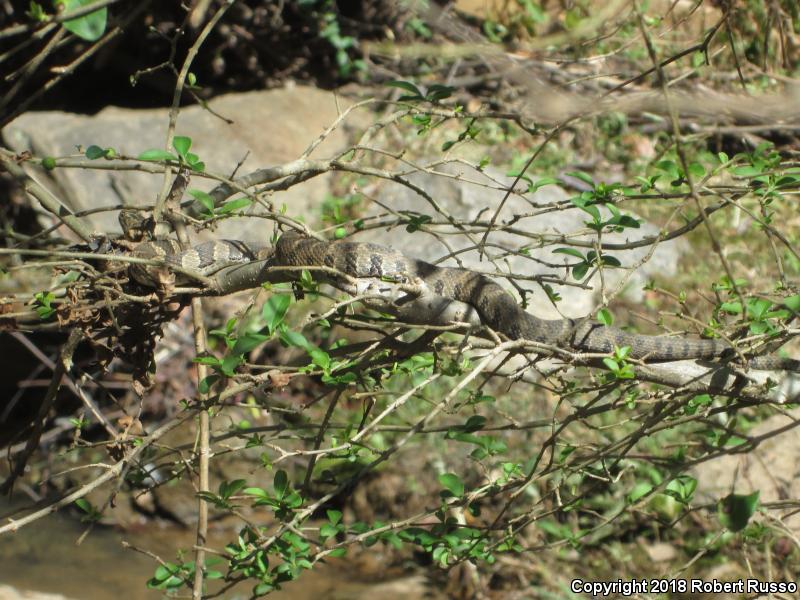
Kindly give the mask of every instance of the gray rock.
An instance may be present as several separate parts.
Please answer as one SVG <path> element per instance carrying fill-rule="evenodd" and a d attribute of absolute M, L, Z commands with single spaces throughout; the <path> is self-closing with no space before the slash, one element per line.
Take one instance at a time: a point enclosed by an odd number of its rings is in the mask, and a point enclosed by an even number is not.
<path fill-rule="evenodd" d="M 208 172 L 229 176 L 240 161 L 244 161 L 237 174 L 241 175 L 263 167 L 281 164 L 296 159 L 337 117 L 337 104 L 333 94 L 312 88 L 295 87 L 221 96 L 209 102 L 212 110 L 235 122 L 231 125 L 197 105 L 181 109 L 175 134 L 189 136 L 193 139 L 192 149 L 205 163 Z M 79 149 L 94 145 L 113 148 L 121 155 L 136 156 L 146 149 L 163 148 L 168 124 L 168 109 L 136 110 L 110 107 L 92 116 L 54 112 L 30 112 L 21 116 L 3 130 L 5 143 L 18 152 L 29 150 L 38 156 L 79 156 Z M 163 175 L 138 172 L 67 168 L 58 168 L 49 173 L 38 173 L 69 207 L 76 211 L 121 203 L 131 205 L 153 204 L 162 186 Z M 287 204 L 289 216 L 301 216 L 311 223 L 319 220 L 319 206 L 328 192 L 330 176 L 323 174 L 275 196 L 276 207 Z M 264 223 L 261 219 L 232 219 L 223 223 L 216 236 L 252 239 L 263 237 Z M 312 157 L 330 156 L 346 146 L 346 134 L 339 127 L 315 151 Z M 115 212 L 95 214 L 91 218 L 92 227 L 101 232 L 119 231 Z M 204 190 L 212 188 L 217 181 L 194 177 L 188 187 Z"/>
<path fill-rule="evenodd" d="M 669 562 L 675 559 L 678 555 L 678 551 L 674 545 L 666 542 L 654 542 L 650 543 L 645 541 L 642 544 L 647 555 L 651 562 L 656 563 Z"/>
<path fill-rule="evenodd" d="M 31 591 L 21 591 L 7 585 L 0 584 L 0 600 L 70 600 L 67 597 L 60 594 L 54 594 Z"/>
<path fill-rule="evenodd" d="M 220 96 L 210 103 L 214 111 L 236 121 L 231 125 L 198 106 L 187 107 L 180 112 L 176 133 L 193 138 L 192 150 L 202 158 L 209 172 L 230 175 L 238 163 L 247 157 L 238 174 L 296 159 L 337 117 L 336 101 L 331 94 L 311 88 L 296 88 Z M 147 149 L 163 147 L 168 118 L 167 109 L 133 110 L 109 107 L 93 117 L 55 112 L 26 113 L 3 130 L 5 142 L 17 152 L 31 150 L 38 156 L 70 156 L 92 144 L 114 148 L 119 154 L 134 156 Z M 531 276 L 542 275 L 567 276 L 564 264 L 575 259 L 551 252 L 564 243 L 539 247 L 537 240 L 507 231 L 494 231 L 488 238 L 490 254 L 498 258 L 503 250 L 529 246 L 529 256 L 500 257 L 492 263 L 480 259 L 476 250 L 461 251 L 478 243 L 481 234 L 465 235 L 451 226 L 432 228 L 447 234 L 438 239 L 426 233 L 409 234 L 404 227 L 366 231 L 357 239 L 381 242 L 432 262 L 456 250 L 463 267 Z M 153 204 L 162 187 L 163 176 L 141 172 L 70 168 L 58 168 L 51 172 L 38 172 L 37 178 L 52 178 L 48 185 L 75 211 L 118 204 L 136 205 Z M 440 168 L 446 176 L 422 172 L 409 175 L 408 180 L 427 191 L 444 212 L 460 222 L 489 219 L 505 194 L 501 187 L 510 185 L 512 179 L 490 169 L 485 173 L 457 163 Z M 531 234 L 553 234 L 592 239 L 583 222 L 588 218 L 580 209 L 548 210 L 547 205 L 567 199 L 567 193 L 556 186 L 545 186 L 533 194 L 511 194 L 496 222 L 513 223 L 513 227 Z M 594 277 L 594 292 L 567 285 L 555 286 L 564 299 L 556 310 L 533 281 L 516 280 L 524 287 L 533 291 L 534 312 L 542 317 L 583 316 L 596 304 L 600 278 Z M 286 205 L 288 214 L 318 224 L 321 204 L 329 192 L 330 174 L 309 180 L 275 196 L 275 206 Z M 628 279 L 627 290 L 640 300 L 642 283 L 654 275 L 668 276 L 674 273 L 683 244 L 662 243 L 650 259 Z M 401 184 L 382 183 L 377 200 L 393 212 L 408 211 L 441 217 L 425 199 Z M 255 241 L 264 238 L 264 220 L 243 217 L 227 220 L 207 237 L 225 237 Z M 335 130 L 316 151 L 313 156 L 330 156 L 347 145 L 343 128 Z M 116 211 L 91 216 L 92 227 L 99 232 L 117 232 Z M 645 223 L 641 228 L 604 236 L 610 242 L 656 234 L 657 228 Z M 636 265 L 650 249 L 612 252 L 627 268 Z M 604 291 L 613 291 L 627 273 L 623 268 L 604 270 Z M 189 188 L 209 190 L 216 182 L 194 176 Z M 387 211 L 375 204 L 368 212 L 373 215 Z M 457 265 L 452 257 L 443 264 Z"/>
<path fill-rule="evenodd" d="M 552 204 L 566 200 L 572 195 L 555 185 L 544 186 L 531 195 L 518 183 L 519 192 L 509 196 L 495 221 L 499 225 L 508 224 L 518 231 L 493 231 L 487 238 L 489 256 L 499 257 L 493 263 L 480 258 L 475 246 L 482 238 L 482 232 L 465 235 L 452 225 L 424 226 L 427 230 L 441 234 L 436 236 L 423 232 L 408 233 L 404 226 L 366 230 L 356 239 L 392 246 L 410 255 L 433 263 L 457 251 L 460 265 L 451 257 L 440 264 L 526 276 L 554 275 L 569 282 L 576 282 L 563 265 L 576 263 L 575 258 L 552 252 L 557 248 L 569 246 L 566 242 L 539 246 L 536 235 L 562 235 L 569 239 L 592 240 L 596 237 L 584 224 L 590 217 L 580 209 L 552 210 Z M 410 182 L 427 192 L 445 214 L 466 226 L 473 221 L 489 221 L 505 195 L 503 188 L 513 184 L 513 178 L 490 168 L 483 173 L 461 163 L 436 168 L 441 174 L 417 172 L 406 177 Z M 675 274 L 680 257 L 687 249 L 683 240 L 660 243 L 650 258 L 639 266 L 652 247 L 607 252 L 621 261 L 622 269 L 603 269 L 603 289 L 608 295 L 629 275 L 624 289 L 627 296 L 637 302 L 642 300 L 642 285 L 653 277 L 669 277 Z M 535 282 L 516 279 L 521 286 L 533 291 L 531 312 L 543 318 L 560 318 L 559 310 L 566 316 L 575 317 L 584 316 L 596 306 L 601 282 L 596 275 L 591 281 L 593 291 L 567 285 L 552 286 L 563 298 L 556 309 Z M 437 222 L 443 218 L 429 201 L 404 185 L 392 182 L 381 186 L 367 216 L 377 217 L 401 214 L 405 211 L 431 216 Z M 631 241 L 658 234 L 658 227 L 643 222 L 638 229 L 625 229 L 622 233 L 604 234 L 603 241 L 610 242 Z M 502 257 L 504 249 L 515 250 L 524 246 L 530 248 L 527 256 Z M 496 279 L 511 290 L 506 278 Z M 591 248 L 579 248 L 584 254 Z"/>

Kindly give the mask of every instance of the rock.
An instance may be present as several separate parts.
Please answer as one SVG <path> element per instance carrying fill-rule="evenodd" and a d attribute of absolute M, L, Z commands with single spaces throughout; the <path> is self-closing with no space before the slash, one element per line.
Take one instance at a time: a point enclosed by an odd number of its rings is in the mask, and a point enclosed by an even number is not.
<path fill-rule="evenodd" d="M 577 262 L 575 258 L 552 252 L 568 243 L 538 247 L 537 235 L 562 235 L 585 241 L 595 239 L 584 223 L 590 218 L 581 209 L 549 210 L 553 203 L 566 201 L 572 194 L 555 185 L 547 185 L 532 194 L 513 194 L 508 197 L 496 221 L 498 226 L 505 224 L 534 238 L 509 231 L 493 231 L 487 238 L 487 251 L 497 258 L 494 265 L 485 259 L 481 260 L 475 246 L 482 238 L 483 232 L 465 235 L 450 225 L 424 228 L 441 233 L 440 239 L 423 232 L 408 233 L 404 227 L 368 229 L 355 238 L 392 246 L 408 254 L 432 263 L 456 251 L 461 264 L 450 258 L 440 264 L 490 271 L 496 270 L 526 276 L 549 275 L 575 282 L 571 274 L 567 275 L 564 264 Z M 513 179 L 490 167 L 483 172 L 462 164 L 451 164 L 437 169 L 446 175 L 418 172 L 406 177 L 410 182 L 425 190 L 445 213 L 464 225 L 474 221 L 488 221 L 505 196 L 505 191 L 499 188 L 511 186 Z M 668 278 L 676 273 L 678 263 L 687 246 L 681 239 L 659 244 L 650 260 L 639 266 L 652 247 L 607 252 L 622 262 L 623 269 L 604 268 L 604 289 L 608 294 L 630 274 L 627 269 L 636 268 L 625 285 L 626 296 L 637 303 L 643 300 L 642 285 L 653 277 Z M 387 209 L 393 214 L 416 213 L 438 220 L 442 218 L 428 201 L 406 186 L 387 182 L 377 193 L 376 202 L 367 209 L 367 216 L 387 215 Z M 595 290 L 587 290 L 572 286 L 553 285 L 563 299 L 558 306 L 564 316 L 579 317 L 589 314 L 596 305 L 601 280 L 596 275 L 592 281 Z M 562 317 L 535 282 L 517 279 L 518 284 L 533 292 L 531 312 L 542 318 L 558 318 Z M 603 235 L 605 243 L 631 241 L 658 234 L 658 227 L 643 222 L 638 229 L 627 228 L 621 233 Z M 516 249 L 529 246 L 528 256 L 501 257 L 504 249 Z M 513 289 L 503 277 L 495 279 L 506 287 Z M 591 248 L 580 248 L 584 254 Z"/>
<path fill-rule="evenodd" d="M 424 577 L 420 575 L 413 575 L 404 578 L 378 583 L 342 585 L 321 596 L 326 600 L 363 600 L 375 598 L 380 598 L 384 600 L 407 599 L 412 600 L 426 598 L 439 598 L 443 596 L 429 588 Z"/>
<path fill-rule="evenodd" d="M 642 545 L 650 560 L 655 563 L 662 562 L 668 562 L 674 560 L 677 556 L 677 550 L 673 545 L 665 542 L 659 542 L 649 543 L 645 541 Z"/>
<path fill-rule="evenodd" d="M 733 492 L 737 494 L 748 494 L 760 490 L 759 503 L 782 502 L 789 498 L 800 498 L 800 430 L 796 426 L 800 410 L 793 410 L 783 414 L 777 414 L 767 419 L 748 432 L 749 439 L 764 439 L 756 448 L 744 454 L 727 454 L 702 463 L 694 468 L 692 474 L 698 481 L 696 496 L 698 502 L 715 502 Z M 784 510 L 770 509 L 771 513 L 777 517 L 795 534 L 800 534 L 800 516 L 795 509 L 788 507 Z"/>
<path fill-rule="evenodd" d="M 7 585 L 0 584 L 0 600 L 69 600 L 67 597 L 60 594 L 54 594 L 31 591 L 21 591 Z"/>
<path fill-rule="evenodd" d="M 214 111 L 236 121 L 231 126 L 198 105 L 181 110 L 175 134 L 192 137 L 192 150 L 204 160 L 208 172 L 230 175 L 242 159 L 239 174 L 294 160 L 337 118 L 337 107 L 333 94 L 300 86 L 294 88 L 220 96 L 209 103 Z M 29 149 L 38 156 L 68 156 L 92 144 L 113 148 L 121 155 L 136 156 L 144 150 L 163 146 L 168 119 L 167 109 L 130 110 L 110 107 L 93 116 L 48 112 L 28 113 L 15 120 L 2 132 L 7 144 L 19 153 Z M 103 206 L 153 204 L 163 184 L 163 176 L 139 172 L 64 167 L 36 176 L 51 180 L 49 185 L 75 211 Z M 408 179 L 428 192 L 447 214 L 464 223 L 476 218 L 487 220 L 506 194 L 500 188 L 513 180 L 491 168 L 484 173 L 460 164 L 441 167 L 446 176 L 424 173 L 411 174 Z M 555 186 L 545 186 L 534 194 L 510 195 L 497 221 L 531 233 L 570 235 L 585 228 L 586 214 L 575 207 L 567 211 L 542 209 L 542 205 L 565 200 L 568 193 Z M 497 261 L 494 268 L 473 250 L 458 254 L 463 266 L 532 276 L 545 274 L 565 276 L 564 264 L 575 259 L 554 253 L 555 246 L 536 249 L 537 240 L 498 230 L 489 236 L 490 250 L 496 257 L 500 248 L 518 248 L 525 244 L 531 245 L 529 257 L 515 256 Z M 445 244 L 421 233 L 411 235 L 401 227 L 388 230 L 370 230 L 356 239 L 387 243 L 409 254 L 431 261 L 474 245 L 481 235 L 449 235 Z M 313 178 L 274 195 L 275 206 L 287 205 L 288 215 L 301 217 L 313 224 L 318 222 L 330 179 L 330 174 Z M 635 272 L 626 285 L 636 300 L 641 300 L 641 283 L 654 275 L 671 276 L 684 247 L 680 242 L 660 243 L 651 259 Z M 378 201 L 396 211 L 409 211 L 440 217 L 424 199 L 403 185 L 381 182 Z M 244 217 L 226 220 L 206 237 L 264 240 L 264 220 Z M 564 299 L 558 307 L 566 316 L 584 316 L 596 305 L 595 293 L 570 286 L 556 287 Z M 524 287 L 534 291 L 535 314 L 556 319 L 560 315 L 534 282 L 519 281 Z M 315 151 L 313 156 L 328 156 L 346 147 L 346 135 L 338 127 Z M 116 211 L 91 215 L 92 227 L 101 232 L 118 232 Z M 608 242 L 635 239 L 658 233 L 655 227 L 645 223 L 642 228 L 604 236 Z M 627 267 L 637 264 L 650 250 L 646 248 L 611 253 Z M 605 269 L 605 290 L 612 290 L 627 273 L 621 269 Z M 189 187 L 208 190 L 217 182 L 193 176 Z M 348 121 L 359 126 L 364 119 L 357 115 Z M 373 215 L 386 211 L 377 205 L 369 211 Z M 444 264 L 457 264 L 452 258 Z"/>
<path fill-rule="evenodd" d="M 210 102 L 211 109 L 236 122 L 229 124 L 197 105 L 181 109 L 175 134 L 192 137 L 192 150 L 205 162 L 207 172 L 230 176 L 239 162 L 244 161 L 238 171 L 239 176 L 263 167 L 282 164 L 298 158 L 337 118 L 337 105 L 333 94 L 312 88 L 296 86 L 289 89 L 278 89 L 220 96 Z M 38 156 L 73 156 L 90 145 L 114 148 L 119 155 L 137 156 L 146 149 L 163 148 L 168 122 L 168 109 L 137 110 L 109 107 L 92 116 L 72 114 L 55 111 L 25 113 L 5 128 L 3 134 L 6 143 L 17 152 L 29 150 Z M 161 174 L 93 169 L 57 168 L 50 173 L 37 173 L 75 211 L 118 204 L 136 205 L 153 204 L 164 182 Z M 319 206 L 328 192 L 330 175 L 321 175 L 274 196 L 276 207 L 286 204 L 290 216 L 301 216 L 311 223 L 319 221 Z M 261 220 L 244 218 L 225 221 L 213 237 L 231 237 L 243 239 L 263 239 L 265 222 Z M 338 127 L 315 151 L 311 157 L 329 156 L 346 147 L 346 134 Z M 102 232 L 119 232 L 116 211 L 91 215 L 92 226 Z M 215 180 L 193 177 L 188 188 L 207 190 L 217 184 Z"/>

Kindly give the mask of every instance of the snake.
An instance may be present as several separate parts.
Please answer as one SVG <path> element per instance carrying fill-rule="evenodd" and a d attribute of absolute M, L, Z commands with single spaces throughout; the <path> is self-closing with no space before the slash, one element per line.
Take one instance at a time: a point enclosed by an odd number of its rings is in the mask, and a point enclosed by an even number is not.
<path fill-rule="evenodd" d="M 276 242 L 270 259 L 274 266 L 325 270 L 325 279 L 336 279 L 330 273 L 337 273 L 350 278 L 365 278 L 409 284 L 419 280 L 437 297 L 464 303 L 478 312 L 481 324 L 512 340 L 523 340 L 578 352 L 608 354 L 618 348 L 629 347 L 628 357 L 647 362 L 668 362 L 693 359 L 734 359 L 739 355 L 736 349 L 724 339 L 633 333 L 611 325 L 604 324 L 590 317 L 577 318 L 543 319 L 528 312 L 502 287 L 486 275 L 467 269 L 435 265 L 406 255 L 398 250 L 378 244 L 343 240 L 325 241 L 292 230 L 283 234 Z M 208 274 L 231 264 L 248 262 L 265 256 L 263 249 L 239 241 L 225 240 L 206 242 L 182 252 L 165 239 L 141 244 L 137 254 L 161 257 L 166 265 Z M 800 361 L 772 355 L 750 357 L 747 367 L 766 370 L 800 371 Z M 132 276 L 142 284 L 157 285 L 153 271 L 132 271 Z"/>

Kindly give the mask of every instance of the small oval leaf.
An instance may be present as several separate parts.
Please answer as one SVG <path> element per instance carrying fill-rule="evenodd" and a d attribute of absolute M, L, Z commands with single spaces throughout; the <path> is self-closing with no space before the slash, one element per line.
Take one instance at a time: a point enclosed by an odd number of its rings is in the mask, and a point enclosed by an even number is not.
<path fill-rule="evenodd" d="M 464 494 L 465 486 L 459 477 L 453 473 L 446 473 L 439 475 L 438 480 L 453 496 L 460 497 Z"/>
<path fill-rule="evenodd" d="M 598 311 L 597 316 L 597 320 L 604 325 L 609 326 L 613 325 L 614 320 L 613 315 L 607 308 L 603 308 Z"/>
<path fill-rule="evenodd" d="M 106 151 L 102 148 L 96 145 L 91 145 L 85 150 L 85 155 L 89 160 L 95 160 L 103 157 L 106 155 Z"/>
<path fill-rule="evenodd" d="M 105 33 L 107 22 L 107 8 L 103 7 L 98 10 L 82 16 L 78 18 L 65 21 L 63 23 L 64 28 L 82 39 L 86 41 L 93 42 L 97 40 Z M 74 12 L 84 7 L 96 3 L 98 0 L 58 0 L 57 7 L 65 13 Z"/>
<path fill-rule="evenodd" d="M 183 136 L 175 136 L 173 140 L 173 148 L 177 151 L 180 156 L 185 157 L 189 159 L 188 152 L 191 147 L 192 143 L 191 137 Z M 197 157 L 193 155 L 194 160 L 188 160 L 191 162 L 196 162 Z"/>
<path fill-rule="evenodd" d="M 149 161 L 178 161 L 178 157 L 171 153 L 160 149 L 148 149 L 137 156 L 138 160 Z"/>

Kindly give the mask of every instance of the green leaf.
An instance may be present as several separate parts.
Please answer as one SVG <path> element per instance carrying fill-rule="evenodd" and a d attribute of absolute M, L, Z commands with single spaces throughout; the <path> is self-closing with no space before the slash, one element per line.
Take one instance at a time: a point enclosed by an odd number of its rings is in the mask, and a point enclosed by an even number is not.
<path fill-rule="evenodd" d="M 43 158 L 41 162 L 43 168 L 47 170 L 54 170 L 56 167 L 56 162 L 55 158 L 47 156 Z"/>
<path fill-rule="evenodd" d="M 797 295 L 788 297 L 783 300 L 783 304 L 793 312 L 800 312 L 800 295 Z"/>
<path fill-rule="evenodd" d="M 242 364 L 244 360 L 241 355 L 231 354 L 225 356 L 222 361 L 219 367 L 223 374 L 228 377 L 232 377 L 235 373 L 235 369 Z"/>
<path fill-rule="evenodd" d="M 181 572 L 181 567 L 171 563 L 166 563 L 157 568 L 153 577 L 146 584 L 148 588 L 163 589 L 171 589 L 179 587 L 183 585 L 183 581 L 180 576 Z"/>
<path fill-rule="evenodd" d="M 253 592 L 253 596 L 258 597 L 266 595 L 276 589 L 275 585 L 270 583 L 261 583 L 254 587 Z"/>
<path fill-rule="evenodd" d="M 402 211 L 407 215 L 408 219 L 406 227 L 406 231 L 410 233 L 417 231 L 425 224 L 432 221 L 432 217 L 426 214 L 411 213 L 407 211 Z"/>
<path fill-rule="evenodd" d="M 539 519 L 535 524 L 546 533 L 557 539 L 570 539 L 575 537 L 571 529 L 568 525 L 558 523 L 551 519 Z"/>
<path fill-rule="evenodd" d="M 337 525 L 342 519 L 343 513 L 337 510 L 330 510 L 330 509 L 326 511 L 327 517 L 332 524 Z"/>
<path fill-rule="evenodd" d="M 281 342 L 288 346 L 299 347 L 307 350 L 314 347 L 301 333 L 295 331 L 287 330 L 281 332 L 280 337 Z"/>
<path fill-rule="evenodd" d="M 240 209 L 248 207 L 252 204 L 252 200 L 248 198 L 244 197 L 229 201 L 224 204 L 216 211 L 218 215 L 228 214 Z"/>
<path fill-rule="evenodd" d="M 741 314 L 742 310 L 741 302 L 735 301 L 733 302 L 723 302 L 720 306 L 720 310 L 727 313 L 732 314 Z"/>
<path fill-rule="evenodd" d="M 754 513 L 758 505 L 760 491 L 756 491 L 749 495 L 730 494 L 718 502 L 718 517 L 722 525 L 733 532 L 737 532 L 745 528 L 748 522 Z"/>
<path fill-rule="evenodd" d="M 450 428 L 445 436 L 449 439 L 452 439 L 456 441 L 475 444 L 480 445 L 480 437 L 467 433 L 460 431 L 456 428 Z"/>
<path fill-rule="evenodd" d="M 680 170 L 675 162 L 668 160 L 658 162 L 655 166 L 656 168 L 663 171 L 673 178 L 677 178 L 680 174 Z"/>
<path fill-rule="evenodd" d="M 487 418 L 481 415 L 473 415 L 468 418 L 466 422 L 462 427 L 464 431 L 474 432 L 479 430 L 485 427 L 487 420 Z"/>
<path fill-rule="evenodd" d="M 96 145 L 91 145 L 85 150 L 85 155 L 88 159 L 93 160 L 97 159 L 102 158 L 106 155 L 106 150 Z"/>
<path fill-rule="evenodd" d="M 618 362 L 614 359 L 609 357 L 606 357 L 601 360 L 607 368 L 614 373 L 618 373 L 620 370 L 620 366 Z"/>
<path fill-rule="evenodd" d="M 597 316 L 597 320 L 604 325 L 609 326 L 613 325 L 614 320 L 613 315 L 607 308 L 603 308 L 598 311 Z"/>
<path fill-rule="evenodd" d="M 227 500 L 228 499 L 240 490 L 245 487 L 246 483 L 245 479 L 237 479 L 229 482 L 224 481 L 219 484 L 218 490 L 219 496 Z"/>
<path fill-rule="evenodd" d="M 314 364 L 318 366 L 322 369 L 326 371 L 330 369 L 331 363 L 331 359 L 328 353 L 318 348 L 312 348 L 308 352 Z"/>
<path fill-rule="evenodd" d="M 599 225 L 602 221 L 601 216 L 599 209 L 596 205 L 590 204 L 579 207 L 592 217 L 594 223 Z"/>
<path fill-rule="evenodd" d="M 764 318 L 769 310 L 773 305 L 771 301 L 763 298 L 753 298 L 748 301 L 747 312 L 749 318 L 758 320 Z"/>
<path fill-rule="evenodd" d="M 687 415 L 691 415 L 695 414 L 700 407 L 709 405 L 713 401 L 710 395 L 706 394 L 701 394 L 691 398 L 684 409 L 684 411 Z"/>
<path fill-rule="evenodd" d="M 534 22 L 541 24 L 547 22 L 549 17 L 548 15 L 541 7 L 538 3 L 528 1 L 519 3 L 524 6 L 527 14 Z"/>
<path fill-rule="evenodd" d="M 634 503 L 638 500 L 647 495 L 652 491 L 653 487 L 650 483 L 644 482 L 638 482 L 634 487 L 628 495 L 627 499 L 630 504 Z"/>
<path fill-rule="evenodd" d="M 94 509 L 90 502 L 84 498 L 80 498 L 75 501 L 75 505 L 88 514 L 93 514 Z"/>
<path fill-rule="evenodd" d="M 582 181 L 594 188 L 595 183 L 592 177 L 588 174 L 581 171 L 573 171 L 565 173 L 565 175 L 573 177 Z"/>
<path fill-rule="evenodd" d="M 461 497 L 464 493 L 465 487 L 462 481 L 456 474 L 450 473 L 446 473 L 439 475 L 438 480 L 446 489 L 449 493 L 456 497 Z"/>
<path fill-rule="evenodd" d="M 416 115 L 412 115 L 412 122 L 421 128 L 418 131 L 418 135 L 422 135 L 424 133 L 429 129 L 430 125 L 431 119 L 430 115 L 420 114 Z"/>
<path fill-rule="evenodd" d="M 584 19 L 582 12 L 576 8 L 577 9 L 566 10 L 564 17 L 564 23 L 565 27 L 569 30 L 574 30 L 581 25 Z"/>
<path fill-rule="evenodd" d="M 550 177 L 545 177 L 534 181 L 529 185 L 528 192 L 533 193 L 539 189 L 545 186 L 549 185 L 558 184 L 560 180 Z"/>
<path fill-rule="evenodd" d="M 342 227 L 338 227 L 334 232 L 334 238 L 338 240 L 338 239 L 342 239 L 347 236 L 347 232 L 346 228 Z"/>
<path fill-rule="evenodd" d="M 483 22 L 483 32 L 490 41 L 494 43 L 502 43 L 505 37 L 508 33 L 508 29 L 501 23 L 488 19 Z"/>
<path fill-rule="evenodd" d="M 420 89 L 413 84 L 407 81 L 397 80 L 392 80 L 384 84 L 387 86 L 399 88 L 407 91 L 411 93 L 412 97 L 403 97 L 400 99 L 423 99 L 424 97 Z"/>
<path fill-rule="evenodd" d="M 641 222 L 637 219 L 628 215 L 621 215 L 617 223 L 620 227 L 640 228 Z"/>
<path fill-rule="evenodd" d="M 683 504 L 688 504 L 697 487 L 697 481 L 695 478 L 688 475 L 681 475 L 669 482 L 665 489 L 665 493 L 673 497 Z"/>
<path fill-rule="evenodd" d="M 198 386 L 198 390 L 203 394 L 207 394 L 210 390 L 213 385 L 221 379 L 218 375 L 209 375 L 201 380 Z"/>
<path fill-rule="evenodd" d="M 29 4 L 29 11 L 26 12 L 26 15 L 32 20 L 41 22 L 45 21 L 48 17 L 41 5 L 36 2 L 31 0 Z"/>
<path fill-rule="evenodd" d="M 63 22 L 64 28 L 82 39 L 86 41 L 93 42 L 99 39 L 104 33 L 106 29 L 108 12 L 106 7 L 97 10 L 75 19 L 68 20 Z M 98 0 L 57 0 L 56 3 L 57 8 L 67 13 L 73 12 L 87 6 L 94 4 Z"/>
<path fill-rule="evenodd" d="M 172 575 L 172 571 L 166 567 L 162 565 L 163 566 L 158 566 L 154 574 L 154 578 L 161 581 L 166 579 Z"/>
<path fill-rule="evenodd" d="M 286 493 L 289 487 L 288 476 L 286 470 L 279 470 L 275 473 L 273 481 L 273 485 L 275 492 L 278 497 L 283 497 Z"/>
<path fill-rule="evenodd" d="M 581 280 L 585 278 L 588 272 L 589 268 L 589 263 L 583 263 L 573 267 L 572 273 L 574 278 L 577 280 Z"/>
<path fill-rule="evenodd" d="M 215 204 L 215 200 L 211 195 L 206 192 L 195 189 L 191 189 L 193 190 L 188 190 L 188 194 L 193 197 L 196 201 L 200 203 L 209 215 L 213 214 Z"/>
<path fill-rule="evenodd" d="M 584 255 L 579 251 L 573 248 L 563 247 L 565 248 L 557 248 L 551 252 L 556 253 L 572 256 L 581 260 L 584 261 L 585 259 Z"/>
<path fill-rule="evenodd" d="M 437 102 L 450 96 L 454 90 L 454 88 L 449 86 L 438 84 L 434 84 L 428 87 L 428 91 L 426 95 L 426 99 L 431 102 Z"/>
<path fill-rule="evenodd" d="M 187 158 L 187 162 L 196 162 L 197 157 L 194 156 L 195 161 L 190 161 L 187 155 L 192 144 L 191 138 L 184 136 L 175 136 L 173 140 L 173 147 L 181 157 Z"/>
<path fill-rule="evenodd" d="M 244 494 L 256 496 L 260 498 L 268 498 L 269 496 L 267 492 L 261 488 L 255 487 L 248 487 L 243 490 Z"/>
<path fill-rule="evenodd" d="M 247 333 L 237 338 L 235 345 L 231 351 L 233 354 L 240 355 L 246 354 L 269 339 L 272 335 L 266 335 L 253 332 L 251 333 Z"/>
<path fill-rule="evenodd" d="M 164 150 L 154 149 L 149 149 L 138 155 L 137 159 L 145 161 L 171 161 L 176 162 L 178 161 L 178 157 Z"/>
<path fill-rule="evenodd" d="M 762 174 L 762 170 L 754 166 L 750 165 L 743 166 L 737 167 L 731 171 L 733 174 L 740 177 L 752 177 L 757 176 Z"/>
<path fill-rule="evenodd" d="M 559 452 L 558 459 L 559 463 L 563 464 L 566 459 L 577 449 L 576 446 L 570 445 L 572 444 L 568 444 Z"/>
<path fill-rule="evenodd" d="M 212 356 L 198 356 L 193 359 L 193 363 L 209 365 L 213 367 L 218 368 L 222 361 L 216 357 Z"/>
<path fill-rule="evenodd" d="M 533 186 L 534 182 L 532 178 L 524 173 L 518 170 L 513 170 L 506 173 L 507 177 L 513 177 L 526 182 L 529 186 Z"/>
<path fill-rule="evenodd" d="M 696 163 L 692 163 L 688 166 L 688 170 L 691 175 L 697 178 L 702 178 L 705 174 L 705 168 L 701 164 L 694 162 Z"/>
<path fill-rule="evenodd" d="M 572 204 L 578 207 L 583 207 L 587 205 L 597 201 L 597 199 L 594 193 L 590 191 L 584 191 L 579 194 L 568 199 Z"/>
<path fill-rule="evenodd" d="M 278 326 L 282 323 L 291 301 L 291 297 L 287 294 L 274 294 L 269 299 L 262 307 L 262 316 L 266 323 L 270 336 L 277 330 Z"/>
<path fill-rule="evenodd" d="M 338 534 L 339 532 L 339 528 L 328 523 L 322 525 L 319 530 L 320 538 L 324 541 Z"/>

